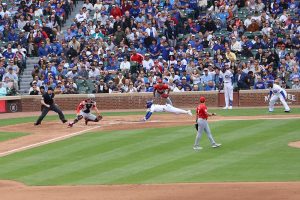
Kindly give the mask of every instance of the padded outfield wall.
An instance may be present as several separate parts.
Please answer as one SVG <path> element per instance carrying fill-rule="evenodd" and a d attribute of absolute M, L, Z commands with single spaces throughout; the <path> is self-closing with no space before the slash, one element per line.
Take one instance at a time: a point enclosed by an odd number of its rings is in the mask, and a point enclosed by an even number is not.
<path fill-rule="evenodd" d="M 152 93 L 136 93 L 132 94 L 96 94 L 96 99 L 98 106 L 101 110 L 128 109 L 128 110 L 139 109 L 144 109 L 146 100 L 154 98 L 153 97 Z M 181 108 L 195 108 L 199 101 L 199 96 L 205 96 L 207 99 L 207 105 L 210 107 L 220 107 L 224 106 L 224 94 L 217 91 L 212 91 L 210 92 L 193 92 L 171 93 L 170 96 L 175 106 Z M 23 96 L 0 97 L 0 113 L 17 112 L 40 111 L 40 102 L 41 96 L 34 96 L 27 95 Z M 268 90 L 245 90 L 234 93 L 234 106 L 244 107 L 263 106 L 268 106 Z M 74 110 L 80 101 L 81 101 L 88 96 L 84 94 L 75 94 L 70 95 L 57 95 L 55 98 L 55 102 L 64 110 Z M 287 90 L 288 96 L 287 95 L 288 100 L 287 101 L 289 105 L 300 105 L 300 90 Z M 158 103 L 165 103 L 162 99 L 161 101 L 155 101 Z"/>

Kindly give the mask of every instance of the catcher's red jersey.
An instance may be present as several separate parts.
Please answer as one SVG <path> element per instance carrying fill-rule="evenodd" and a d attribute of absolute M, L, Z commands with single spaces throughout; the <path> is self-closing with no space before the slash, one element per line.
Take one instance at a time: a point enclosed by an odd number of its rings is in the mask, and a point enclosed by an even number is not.
<path fill-rule="evenodd" d="M 158 84 L 154 85 L 154 90 L 155 88 L 157 92 L 161 94 L 162 94 L 166 91 L 165 90 L 169 89 L 169 86 L 167 84 L 159 85 L 161 84 Z"/>
<path fill-rule="evenodd" d="M 96 106 L 96 102 L 94 101 L 89 101 L 85 100 L 81 102 L 80 103 L 77 108 L 77 112 L 79 115 L 80 111 L 83 111 L 85 113 L 90 113 L 91 109 L 91 108 L 95 108 Z"/>
<path fill-rule="evenodd" d="M 208 118 L 207 109 L 207 108 L 205 104 L 199 104 L 197 108 L 196 109 L 196 113 L 198 118 L 206 119 Z"/>

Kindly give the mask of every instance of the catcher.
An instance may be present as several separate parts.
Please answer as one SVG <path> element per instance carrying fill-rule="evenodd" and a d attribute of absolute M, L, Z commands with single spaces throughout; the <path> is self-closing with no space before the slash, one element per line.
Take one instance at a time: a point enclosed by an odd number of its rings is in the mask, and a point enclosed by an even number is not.
<path fill-rule="evenodd" d="M 71 127 L 75 124 L 80 120 L 84 118 L 85 120 L 85 124 L 87 125 L 89 121 L 98 122 L 103 118 L 100 113 L 96 105 L 95 96 L 94 94 L 89 94 L 87 99 L 81 102 L 80 103 L 77 108 L 77 115 L 75 119 L 67 125 L 69 126 L 67 127 Z M 97 112 L 97 116 L 91 113 L 91 109 L 93 109 Z"/>
<path fill-rule="evenodd" d="M 169 86 L 168 85 L 163 83 L 161 79 L 159 79 L 157 84 L 155 85 L 154 86 L 153 94 L 154 98 L 160 98 L 158 97 L 165 98 L 167 102 L 167 104 L 173 105 L 171 100 L 169 96 L 170 90 Z"/>
<path fill-rule="evenodd" d="M 199 144 L 200 140 L 202 136 L 203 131 L 205 131 L 211 144 L 213 148 L 216 148 L 222 145 L 217 143 L 216 143 L 212 135 L 207 121 L 209 115 L 210 116 L 214 116 L 217 114 L 215 113 L 209 113 L 205 104 L 206 99 L 202 96 L 201 98 L 200 96 L 200 103 L 196 109 L 196 122 L 195 127 L 197 131 L 197 134 L 193 148 L 195 150 L 201 150 L 202 148 Z"/>

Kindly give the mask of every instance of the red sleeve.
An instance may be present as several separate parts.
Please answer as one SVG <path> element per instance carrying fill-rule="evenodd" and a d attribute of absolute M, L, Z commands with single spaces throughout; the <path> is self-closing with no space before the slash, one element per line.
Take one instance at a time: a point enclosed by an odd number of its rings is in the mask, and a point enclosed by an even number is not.
<path fill-rule="evenodd" d="M 76 111 L 78 115 L 82 109 L 83 109 L 84 105 L 83 101 L 82 103 L 81 101 L 79 105 L 78 104 Z"/>
<path fill-rule="evenodd" d="M 169 89 L 169 86 L 166 84 L 164 84 L 162 89 Z"/>
<path fill-rule="evenodd" d="M 158 89 L 158 85 L 156 83 L 154 86 L 154 89 Z"/>

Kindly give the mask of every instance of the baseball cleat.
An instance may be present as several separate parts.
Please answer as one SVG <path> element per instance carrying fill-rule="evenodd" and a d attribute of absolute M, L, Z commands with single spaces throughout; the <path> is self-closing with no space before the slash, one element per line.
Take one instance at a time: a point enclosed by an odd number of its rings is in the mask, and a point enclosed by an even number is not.
<path fill-rule="evenodd" d="M 192 112 L 190 111 L 192 110 L 188 110 L 188 115 L 193 116 Z"/>
<path fill-rule="evenodd" d="M 72 127 L 74 123 L 70 122 L 68 125 L 68 127 Z"/>
<path fill-rule="evenodd" d="M 223 109 L 228 109 L 228 107 L 223 107 Z"/>
<path fill-rule="evenodd" d="M 214 148 L 216 148 L 221 146 L 223 144 L 220 144 L 216 143 L 211 146 Z"/>
<path fill-rule="evenodd" d="M 41 124 L 42 123 L 36 123 L 38 122 L 34 123 L 34 126 L 37 126 Z"/>
<path fill-rule="evenodd" d="M 290 113 L 290 110 L 286 110 L 283 112 Z"/>
<path fill-rule="evenodd" d="M 199 150 L 204 149 L 202 147 L 198 146 L 194 146 L 193 149 L 195 150 Z"/>
<path fill-rule="evenodd" d="M 230 105 L 228 109 L 232 109 L 232 105 L 231 107 Z"/>
<path fill-rule="evenodd" d="M 64 120 L 61 121 L 64 123 L 66 123 L 68 121 L 64 119 Z"/>

